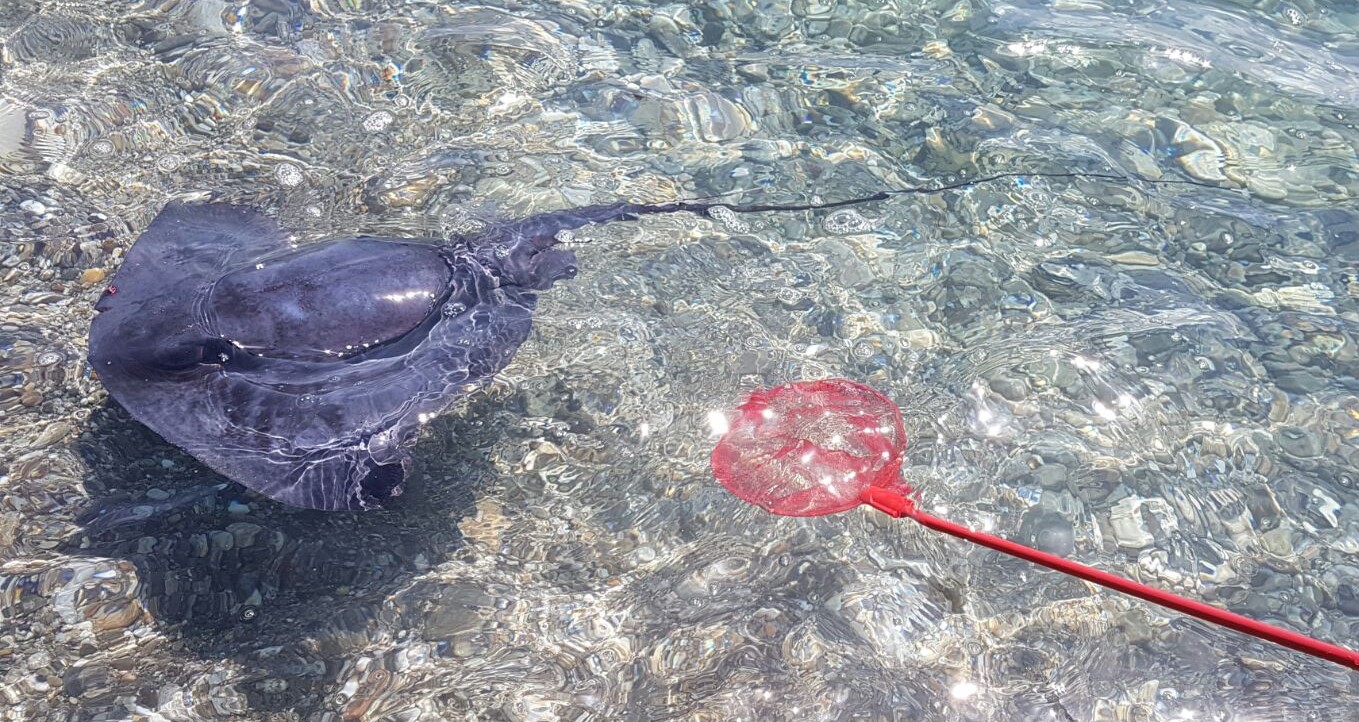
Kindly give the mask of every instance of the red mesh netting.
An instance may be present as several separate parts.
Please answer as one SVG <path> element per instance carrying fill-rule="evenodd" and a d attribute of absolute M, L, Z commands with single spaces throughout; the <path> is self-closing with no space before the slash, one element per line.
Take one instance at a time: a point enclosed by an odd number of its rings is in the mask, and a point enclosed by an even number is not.
<path fill-rule="evenodd" d="M 844 511 L 860 504 L 860 493 L 868 486 L 888 486 L 896 483 L 907 438 L 897 405 L 871 388 L 842 379 L 794 383 L 754 393 L 739 408 L 713 452 L 712 465 L 717 480 L 736 496 L 774 513 L 791 516 L 817 516 Z"/>

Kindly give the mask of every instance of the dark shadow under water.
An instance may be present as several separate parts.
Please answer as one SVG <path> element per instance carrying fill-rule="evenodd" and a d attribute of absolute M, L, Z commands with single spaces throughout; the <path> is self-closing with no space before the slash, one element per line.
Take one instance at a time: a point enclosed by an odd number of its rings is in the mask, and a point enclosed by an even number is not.
<path fill-rule="evenodd" d="M 421 611 L 396 608 L 389 597 L 424 571 L 456 556 L 463 545 L 458 522 L 473 513 L 476 495 L 493 475 L 486 451 L 508 432 L 485 420 L 503 410 L 507 400 L 486 394 L 430 424 L 414 449 L 416 463 L 404 493 L 380 510 L 365 512 L 324 512 L 289 508 L 261 496 L 213 472 L 163 440 L 112 402 L 95 412 L 77 446 L 91 473 L 86 485 L 94 501 L 63 552 L 128 561 L 136 567 L 140 608 L 189 661 L 232 661 L 246 670 L 244 683 L 237 684 L 253 712 L 302 712 L 335 706 L 327 700 L 343 664 L 389 630 L 419 629 Z M 136 681 L 109 690 L 118 697 L 135 696 L 139 705 L 155 710 L 166 683 L 177 679 L 176 670 L 133 669 Z M 67 671 L 64 693 L 91 701 L 106 696 L 92 689 L 129 670 L 104 669 L 97 663 Z M 286 681 L 286 690 L 266 682 L 271 679 Z"/>

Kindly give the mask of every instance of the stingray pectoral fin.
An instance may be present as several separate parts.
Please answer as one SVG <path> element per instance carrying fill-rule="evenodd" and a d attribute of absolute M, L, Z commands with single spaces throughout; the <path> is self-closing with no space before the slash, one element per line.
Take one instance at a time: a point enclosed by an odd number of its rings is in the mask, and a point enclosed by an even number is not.
<path fill-rule="evenodd" d="M 253 209 L 229 204 L 190 205 L 173 201 L 165 207 L 137 241 L 119 273 L 119 280 L 126 284 L 126 274 L 142 266 L 161 270 L 182 264 L 190 264 L 194 267 L 226 268 L 238 259 L 258 257 L 287 248 L 288 241 L 273 220 Z"/>
<path fill-rule="evenodd" d="M 276 448 L 271 452 L 235 453 L 228 448 L 204 449 L 195 453 L 216 470 L 277 501 L 294 506 L 325 511 L 377 509 L 389 499 L 400 494 L 410 463 L 409 453 L 402 448 L 376 458 L 360 444 L 307 449 L 301 452 L 290 447 Z"/>

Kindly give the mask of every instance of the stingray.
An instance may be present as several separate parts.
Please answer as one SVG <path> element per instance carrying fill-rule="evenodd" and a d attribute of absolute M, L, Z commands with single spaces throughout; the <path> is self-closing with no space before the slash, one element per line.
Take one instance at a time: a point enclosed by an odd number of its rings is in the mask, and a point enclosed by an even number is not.
<path fill-rule="evenodd" d="M 410 449 L 423 426 L 459 398 L 480 388 L 508 364 L 529 334 L 538 293 L 576 274 L 576 255 L 559 244 L 574 228 L 655 213 L 712 211 L 720 207 L 739 212 L 823 209 L 883 199 L 893 194 L 935 192 L 1019 174 L 1008 174 L 936 188 L 889 191 L 836 203 L 738 206 L 704 202 L 680 202 L 656 205 L 618 203 L 543 214 L 520 221 L 495 224 L 482 233 L 441 243 L 399 238 L 351 237 L 295 246 L 274 222 L 257 211 L 236 205 L 170 203 L 135 242 L 98 303 L 90 331 L 89 362 L 104 386 L 131 416 L 222 475 L 283 504 L 321 510 L 370 510 L 399 495 L 412 462 Z"/>
<path fill-rule="evenodd" d="M 274 222 L 257 211 L 235 205 L 170 203 L 135 242 L 98 303 L 90 332 L 89 361 L 106 389 L 134 418 L 224 476 L 287 505 L 324 510 L 369 509 L 399 494 L 412 460 L 408 449 L 424 424 L 505 368 L 529 334 L 538 293 L 576 273 L 575 254 L 559 245 L 566 232 L 590 224 L 660 212 L 709 210 L 710 204 L 681 203 L 666 205 L 613 204 L 545 214 L 519 222 L 499 224 L 474 237 L 438 244 L 411 239 L 352 237 L 295 246 Z"/>

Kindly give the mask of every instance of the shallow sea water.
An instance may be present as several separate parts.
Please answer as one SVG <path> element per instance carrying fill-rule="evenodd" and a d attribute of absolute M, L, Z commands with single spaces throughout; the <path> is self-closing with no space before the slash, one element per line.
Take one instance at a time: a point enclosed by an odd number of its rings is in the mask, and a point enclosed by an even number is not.
<path fill-rule="evenodd" d="M 1261 2 L 937 2 L 451 3 L 336 0 L 0 2 L 0 720 L 1232 720 L 1359 720 L 1359 676 L 863 510 L 813 520 L 775 519 L 730 497 L 710 479 L 711 418 L 754 387 L 838 375 L 872 384 L 902 405 L 911 441 L 905 475 L 948 518 L 1337 643 L 1359 646 L 1359 361 L 1359 130 L 1359 15 L 1350 3 Z M 1215 186 L 1025 178 L 839 210 L 710 218 L 676 214 L 583 229 L 578 238 L 582 276 L 543 294 L 533 337 L 495 384 L 428 427 L 410 492 L 388 511 L 330 515 L 282 508 L 216 476 L 111 405 L 83 358 L 92 305 L 128 247 L 168 198 L 195 195 L 261 206 L 307 241 L 357 232 L 439 238 L 492 219 L 622 199 L 661 201 L 733 191 L 741 202 L 827 201 L 1011 171 L 1108 172 Z"/>

